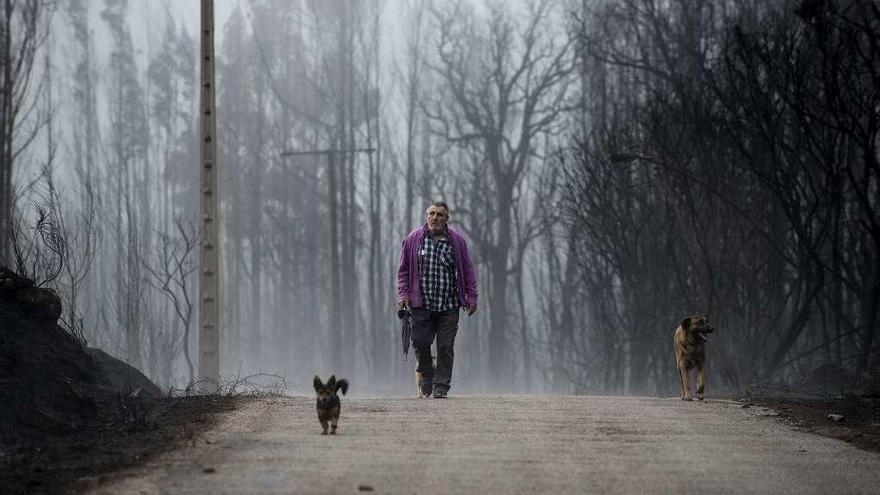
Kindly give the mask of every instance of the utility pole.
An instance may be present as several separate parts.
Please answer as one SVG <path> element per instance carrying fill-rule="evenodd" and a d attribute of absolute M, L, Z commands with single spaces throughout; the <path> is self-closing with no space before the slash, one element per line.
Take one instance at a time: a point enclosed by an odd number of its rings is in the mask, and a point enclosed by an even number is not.
<path fill-rule="evenodd" d="M 200 88 L 201 138 L 200 208 L 202 221 L 200 259 L 199 310 L 199 375 L 200 389 L 208 394 L 218 392 L 219 372 L 219 260 L 217 190 L 216 133 L 214 70 L 214 17 L 213 0 L 201 0 L 201 84 Z"/>

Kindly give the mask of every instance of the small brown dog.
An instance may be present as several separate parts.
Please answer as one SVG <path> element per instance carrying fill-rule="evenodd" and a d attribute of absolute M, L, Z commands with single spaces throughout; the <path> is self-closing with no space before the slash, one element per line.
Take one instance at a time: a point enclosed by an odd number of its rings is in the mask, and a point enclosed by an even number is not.
<path fill-rule="evenodd" d="M 316 406 L 318 418 L 323 429 L 322 434 L 325 435 L 328 433 L 328 422 L 331 429 L 330 434 L 336 434 L 341 405 L 337 391 L 341 390 L 343 394 L 347 394 L 348 382 L 344 379 L 336 380 L 335 375 L 331 375 L 326 384 L 323 383 L 317 374 L 314 378 L 314 387 L 317 394 Z"/>
<path fill-rule="evenodd" d="M 697 386 L 697 398 L 703 401 L 704 387 L 705 344 L 708 340 L 705 335 L 714 331 L 705 316 L 697 314 L 685 318 L 676 329 L 674 335 L 674 344 L 676 363 L 679 379 L 681 400 L 692 401 L 689 377 L 690 369 L 696 368 Z"/>

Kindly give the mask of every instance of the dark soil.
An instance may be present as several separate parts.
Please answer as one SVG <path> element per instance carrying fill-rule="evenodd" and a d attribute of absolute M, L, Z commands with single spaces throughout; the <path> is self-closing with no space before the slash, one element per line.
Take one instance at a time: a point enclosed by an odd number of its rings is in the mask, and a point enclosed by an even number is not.
<path fill-rule="evenodd" d="M 218 413 L 234 409 L 238 403 L 247 398 L 216 396 L 191 396 L 183 397 L 119 402 L 115 418 L 103 424 L 92 425 L 75 432 L 52 436 L 36 444 L 22 445 L 12 449 L 0 448 L 0 490 L 4 493 L 73 493 L 102 482 L 102 475 L 146 462 L 158 454 L 194 443 L 197 435 L 213 426 Z"/>
<path fill-rule="evenodd" d="M 837 398 L 810 398 L 762 396 L 746 398 L 745 403 L 771 408 L 779 413 L 779 417 L 793 425 L 813 433 L 847 442 L 867 451 L 880 452 L 880 396 L 867 396 L 849 395 Z M 829 418 L 830 414 L 842 415 L 843 419 L 836 421 Z"/>
<path fill-rule="evenodd" d="M 82 477 L 98 477 L 102 474 L 139 463 L 159 453 L 185 444 L 201 431 L 211 426 L 215 413 L 233 408 L 238 398 L 212 396 L 164 397 L 159 388 L 134 368 L 96 349 L 89 349 L 57 324 L 61 309 L 60 299 L 52 289 L 35 287 L 33 282 L 4 267 L 0 267 L 0 493 L 58 493 L 75 489 L 73 482 Z"/>

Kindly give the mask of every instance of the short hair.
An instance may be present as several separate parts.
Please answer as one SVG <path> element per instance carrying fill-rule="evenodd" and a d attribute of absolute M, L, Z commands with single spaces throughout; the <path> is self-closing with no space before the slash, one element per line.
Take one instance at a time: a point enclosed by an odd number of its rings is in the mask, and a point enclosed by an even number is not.
<path fill-rule="evenodd" d="M 442 201 L 433 201 L 429 206 L 430 209 L 430 206 L 442 207 L 446 209 L 448 213 L 450 209 L 446 202 Z"/>

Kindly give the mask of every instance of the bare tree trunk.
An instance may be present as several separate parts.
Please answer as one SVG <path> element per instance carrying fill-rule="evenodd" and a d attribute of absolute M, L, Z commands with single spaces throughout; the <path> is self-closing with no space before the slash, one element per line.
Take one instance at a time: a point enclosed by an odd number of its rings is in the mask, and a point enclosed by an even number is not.
<path fill-rule="evenodd" d="M 13 158 L 12 153 L 13 141 L 12 137 L 17 113 L 14 107 L 14 95 L 13 90 L 15 81 L 14 76 L 11 72 L 15 62 L 12 55 L 12 28 L 15 3 L 11 0 L 4 0 L 4 11 L 2 37 L 0 44 L 0 58 L 0 68 L 2 68 L 2 100 L 0 100 L 0 263 L 11 265 L 10 252 L 10 244 L 13 220 L 12 215 L 13 202 L 11 181 L 13 168 Z"/>
<path fill-rule="evenodd" d="M 0 264 L 12 265 L 11 241 L 12 237 L 14 200 L 12 181 L 16 158 L 33 140 L 42 125 L 34 126 L 16 139 L 16 133 L 21 127 L 21 117 L 30 114 L 31 105 L 36 105 L 36 100 L 29 101 L 29 84 L 35 59 L 36 50 L 41 45 L 43 38 L 39 31 L 41 15 L 49 7 L 38 0 L 3 0 L 0 13 L 0 87 L 1 92 L 0 97 Z M 19 143 L 19 150 L 14 148 Z"/>
<path fill-rule="evenodd" d="M 865 299 L 862 303 L 862 311 L 863 331 L 860 356 L 857 364 L 856 371 L 859 375 L 866 375 L 870 369 L 871 357 L 873 350 L 874 340 L 878 331 L 877 327 L 878 309 L 880 305 L 880 258 L 875 251 L 872 261 L 871 274 L 866 285 L 865 295 Z"/>
<path fill-rule="evenodd" d="M 381 167 L 383 156 L 380 145 L 378 152 L 368 154 L 369 177 L 368 230 L 369 239 L 368 278 L 368 302 L 370 353 L 368 357 L 368 370 L 376 383 L 389 383 L 392 357 L 388 355 L 390 349 L 387 329 L 382 324 L 389 319 L 385 315 L 390 314 L 391 307 L 388 303 L 385 285 L 386 276 L 382 242 L 383 227 L 382 200 L 382 190 L 383 184 Z M 369 48 L 370 57 L 367 63 L 366 73 L 367 87 L 363 95 L 363 105 L 367 112 L 366 133 L 366 145 L 369 150 L 382 141 L 381 122 L 379 112 L 379 101 L 372 97 L 372 87 L 379 87 L 380 77 L 379 71 L 380 63 L 380 17 L 378 11 L 372 11 L 371 42 Z"/>
<path fill-rule="evenodd" d="M 410 23 L 412 29 L 407 40 L 406 113 L 406 160 L 404 225 L 411 229 L 413 225 L 412 213 L 414 204 L 415 174 L 415 144 L 417 125 L 417 111 L 419 103 L 419 90 L 421 82 L 421 61 L 422 57 L 421 48 L 422 26 L 425 7 L 423 2 L 416 2 L 415 10 L 411 13 L 413 17 Z"/>
<path fill-rule="evenodd" d="M 329 266 L 330 292 L 327 296 L 328 325 L 331 362 L 335 369 L 340 369 L 343 364 L 343 331 L 341 327 L 341 295 L 338 221 L 339 223 L 338 207 L 337 154 L 332 152 L 327 155 L 328 159 L 328 190 L 330 241 L 328 248 L 330 249 Z"/>
<path fill-rule="evenodd" d="M 249 345 L 249 356 L 252 363 L 256 364 L 264 362 L 262 312 L 262 282 L 263 240 L 262 222 L 263 194 L 262 178 L 265 165 L 263 161 L 265 125 L 265 88 L 261 82 L 256 95 L 257 99 L 256 126 L 254 136 L 255 140 L 253 154 L 253 167 L 251 176 L 251 185 L 249 216 L 250 266 L 251 291 L 250 312 L 248 326 L 250 330 L 248 339 Z"/>
<path fill-rule="evenodd" d="M 522 343 L 522 365 L 524 385 L 526 391 L 531 391 L 533 388 L 532 374 L 533 370 L 532 356 L 533 352 L 531 339 L 528 330 L 529 328 L 526 310 L 526 303 L 523 288 L 523 277 L 521 276 L 516 279 L 517 298 L 519 313 L 519 320 L 520 336 Z"/>

